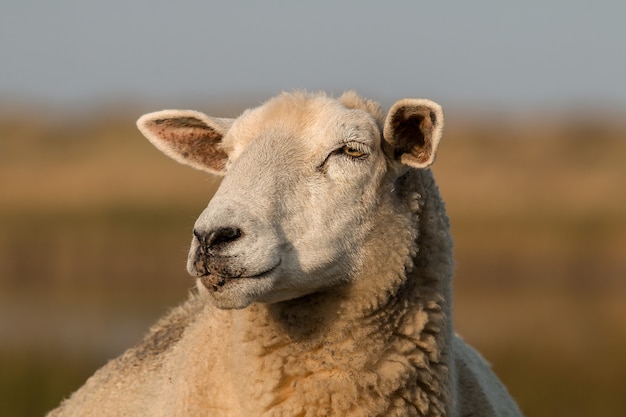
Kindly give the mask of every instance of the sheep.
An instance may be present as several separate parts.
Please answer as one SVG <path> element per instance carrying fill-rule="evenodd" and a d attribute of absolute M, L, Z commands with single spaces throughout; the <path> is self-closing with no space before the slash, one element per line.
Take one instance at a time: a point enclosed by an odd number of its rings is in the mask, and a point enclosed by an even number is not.
<path fill-rule="evenodd" d="M 281 94 L 233 119 L 209 117 L 197 111 L 166 110 L 144 115 L 137 122 L 139 130 L 161 151 L 183 164 L 224 177 L 219 189 L 195 223 L 186 269 L 196 279 L 197 289 L 179 306 L 154 325 L 143 341 L 97 371 L 82 387 L 48 416 L 522 416 L 519 408 L 482 357 L 453 332 L 451 313 L 452 242 L 447 215 L 429 166 L 433 163 L 444 126 L 441 106 L 426 99 L 404 99 L 396 102 L 385 116 L 378 104 L 349 91 L 336 99 L 323 93 L 294 92 Z"/>

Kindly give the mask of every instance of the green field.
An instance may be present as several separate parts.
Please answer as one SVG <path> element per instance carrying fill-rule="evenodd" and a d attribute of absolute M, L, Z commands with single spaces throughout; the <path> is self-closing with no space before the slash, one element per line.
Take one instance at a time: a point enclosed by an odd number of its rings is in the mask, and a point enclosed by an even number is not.
<path fill-rule="evenodd" d="M 455 282 L 455 319 L 458 332 L 485 354 L 528 416 L 626 416 L 626 185 L 626 126 L 592 117 L 550 117 L 544 114 L 540 121 L 449 118 L 434 170 L 452 221 L 457 263 Z M 152 321 L 185 298 L 194 281 L 185 274 L 185 262 L 192 224 L 220 182 L 204 174 L 176 164 L 153 148 L 133 127 L 138 111 L 118 111 L 98 120 L 93 114 L 75 121 L 67 116 L 31 120 L 23 115 L 0 116 L 0 402 L 3 416 L 38 416 L 56 405 L 100 366 L 140 339 Z"/>

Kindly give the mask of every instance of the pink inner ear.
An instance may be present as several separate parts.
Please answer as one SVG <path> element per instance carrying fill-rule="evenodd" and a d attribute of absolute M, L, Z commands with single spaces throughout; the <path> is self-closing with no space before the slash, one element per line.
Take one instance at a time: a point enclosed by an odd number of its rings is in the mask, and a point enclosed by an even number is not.
<path fill-rule="evenodd" d="M 169 156 L 181 163 L 216 174 L 223 174 L 228 156 L 221 148 L 222 133 L 195 114 L 188 114 L 176 111 L 177 114 L 171 114 L 167 111 L 154 113 L 151 118 L 143 116 L 140 120 L 139 127 L 152 143 Z"/>
<path fill-rule="evenodd" d="M 433 147 L 432 138 L 436 116 L 428 107 L 420 106 L 405 106 L 399 108 L 392 116 L 389 126 L 391 129 L 393 137 L 391 138 L 394 158 L 408 165 L 413 166 L 417 165 L 422 166 L 428 164 L 431 160 L 433 152 Z"/>
<path fill-rule="evenodd" d="M 164 124 L 169 127 L 174 128 L 186 128 L 184 127 L 193 128 L 209 128 L 205 122 L 195 117 L 189 116 L 191 117 L 183 117 L 169 118 L 155 119 L 153 124 L 160 125 Z"/>

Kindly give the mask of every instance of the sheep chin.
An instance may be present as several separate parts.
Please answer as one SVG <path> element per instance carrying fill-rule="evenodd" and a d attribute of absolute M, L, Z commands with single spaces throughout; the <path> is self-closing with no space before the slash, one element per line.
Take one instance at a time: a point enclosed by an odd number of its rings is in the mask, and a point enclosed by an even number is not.
<path fill-rule="evenodd" d="M 229 280 L 230 281 L 235 278 L 230 278 L 214 274 L 208 274 L 200 277 L 201 282 L 207 290 L 215 292 L 220 292 Z"/>

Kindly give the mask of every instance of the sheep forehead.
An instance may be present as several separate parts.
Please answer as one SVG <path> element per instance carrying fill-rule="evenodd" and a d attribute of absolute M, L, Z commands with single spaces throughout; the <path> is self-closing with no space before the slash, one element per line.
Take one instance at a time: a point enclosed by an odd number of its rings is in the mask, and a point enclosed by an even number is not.
<path fill-rule="evenodd" d="M 278 136 L 284 140 L 294 141 L 312 154 L 326 150 L 338 143 L 358 140 L 374 146 L 378 143 L 379 135 L 376 122 L 372 116 L 365 111 L 346 108 L 337 100 L 321 95 L 311 96 L 285 94 L 279 96 L 259 107 L 244 112 L 234 123 L 224 140 L 224 146 L 232 159 L 236 159 L 243 150 L 254 140 L 267 136 Z"/>

